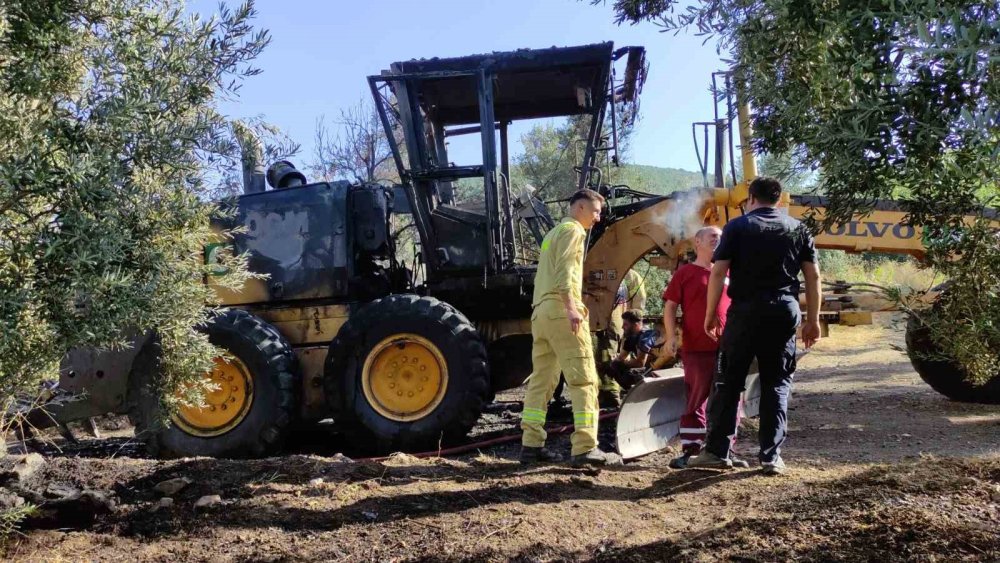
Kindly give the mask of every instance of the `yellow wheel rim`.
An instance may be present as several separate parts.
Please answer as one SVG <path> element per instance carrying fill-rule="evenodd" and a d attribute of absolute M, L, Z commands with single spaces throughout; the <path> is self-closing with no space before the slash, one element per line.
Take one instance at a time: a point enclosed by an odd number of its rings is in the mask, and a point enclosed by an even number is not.
<path fill-rule="evenodd" d="M 363 392 L 369 404 L 382 416 L 397 421 L 411 421 L 420 419 L 432 412 L 443 400 L 448 384 L 447 364 L 438 347 L 428 340 L 416 334 L 404 333 L 385 338 L 374 347 L 368 355 L 364 364 L 362 375 Z"/>
<path fill-rule="evenodd" d="M 196 436 L 207 437 L 220 435 L 232 429 L 244 419 L 253 400 L 253 391 L 252 378 L 244 363 L 237 358 L 224 359 L 220 357 L 214 360 L 214 367 L 206 376 L 214 385 L 215 389 L 207 393 L 204 398 L 205 407 L 183 406 L 170 419 L 185 432 Z"/>

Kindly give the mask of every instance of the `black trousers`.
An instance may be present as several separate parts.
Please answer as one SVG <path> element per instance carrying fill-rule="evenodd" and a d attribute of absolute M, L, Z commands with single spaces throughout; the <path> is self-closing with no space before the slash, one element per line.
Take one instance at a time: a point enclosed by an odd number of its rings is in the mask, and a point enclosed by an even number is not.
<path fill-rule="evenodd" d="M 605 366 L 605 371 L 604 375 L 611 377 L 619 386 L 625 392 L 635 385 L 642 381 L 643 375 L 647 373 L 650 369 L 645 367 L 631 368 L 623 362 L 616 359 Z"/>
<path fill-rule="evenodd" d="M 732 302 L 721 342 L 715 378 L 708 405 L 708 432 L 705 449 L 720 457 L 727 459 L 732 441 L 736 434 L 740 395 L 744 390 L 749 369 L 755 357 L 758 363 L 761 388 L 759 441 L 761 462 L 771 462 L 779 455 L 781 446 L 786 437 L 787 409 L 796 362 L 796 331 L 801 315 L 797 299 L 791 296 L 783 296 L 772 299 Z"/>

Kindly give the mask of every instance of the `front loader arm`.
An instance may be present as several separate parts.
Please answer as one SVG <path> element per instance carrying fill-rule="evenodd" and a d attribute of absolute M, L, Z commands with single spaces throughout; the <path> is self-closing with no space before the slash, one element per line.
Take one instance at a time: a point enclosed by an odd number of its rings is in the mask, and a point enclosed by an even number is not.
<path fill-rule="evenodd" d="M 622 214 L 621 209 L 614 210 L 619 217 L 604 228 L 590 246 L 584 262 L 584 301 L 590 313 L 591 330 L 602 330 L 608 326 L 618 288 L 625 273 L 639 260 L 657 250 L 665 256 L 660 266 L 672 271 L 677 265 L 679 256 L 691 243 L 691 239 L 700 227 L 710 225 L 723 227 L 728 220 L 742 215 L 746 197 L 746 183 L 741 183 L 735 187 L 693 190 L 650 199 Z M 905 212 L 893 201 L 878 202 L 870 214 L 856 217 L 850 222 L 828 226 L 815 237 L 816 248 L 837 249 L 852 252 L 878 252 L 910 255 L 921 259 L 925 252 L 921 228 L 904 224 Z M 793 217 L 801 219 L 811 213 L 821 221 L 826 200 L 822 197 L 786 195 L 779 205 Z M 866 294 L 858 297 L 863 309 L 870 311 L 886 310 L 892 306 L 886 299 Z M 823 308 L 837 306 L 832 301 Z"/>
<path fill-rule="evenodd" d="M 720 222 L 711 190 L 693 190 L 648 200 L 637 210 L 616 220 L 605 228 L 590 246 L 584 261 L 584 302 L 590 313 L 591 331 L 602 330 L 608 326 L 619 286 L 624 276 L 635 263 L 646 255 L 657 250 L 665 255 L 665 262 L 672 271 L 678 256 L 687 242 L 701 226 Z"/>
<path fill-rule="evenodd" d="M 924 243 L 921 228 L 904 224 L 904 219 L 907 214 L 894 201 L 881 201 L 876 203 L 874 210 L 868 215 L 854 217 L 850 222 L 828 226 L 815 236 L 816 248 L 835 249 L 851 252 L 878 252 L 911 255 L 921 259 L 925 253 Z M 817 219 L 822 221 L 826 198 L 817 196 L 791 196 L 787 205 L 789 215 L 799 219 L 803 218 L 812 211 Z"/>

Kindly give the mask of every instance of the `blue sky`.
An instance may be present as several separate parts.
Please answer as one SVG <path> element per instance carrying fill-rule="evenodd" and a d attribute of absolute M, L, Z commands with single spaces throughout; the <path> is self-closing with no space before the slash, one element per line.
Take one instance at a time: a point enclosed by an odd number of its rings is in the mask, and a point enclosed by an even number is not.
<path fill-rule="evenodd" d="M 592 6 L 588 1 L 566 0 L 372 0 L 257 0 L 258 26 L 269 29 L 273 41 L 256 63 L 264 71 L 244 84 L 238 103 L 228 103 L 221 109 L 233 118 L 261 115 L 287 132 L 304 147 L 295 160 L 300 169 L 311 160 L 316 119 L 325 114 L 328 122 L 337 116 L 341 108 L 357 103 L 368 92 L 365 77 L 380 71 L 394 61 L 425 57 L 445 57 L 529 47 L 567 46 L 613 40 L 616 46 L 639 45 L 646 47 L 651 70 L 641 99 L 642 119 L 632 146 L 631 162 L 697 170 L 689 123 L 710 119 L 712 110 L 708 87 L 711 72 L 724 67 L 712 42 L 702 46 L 702 38 L 688 34 L 661 33 L 653 24 L 615 26 L 610 5 Z M 218 2 L 199 0 L 190 3 L 190 9 L 207 14 L 215 11 Z M 460 146 L 450 150 L 450 158 L 459 163 L 473 163 L 462 156 L 475 154 Z M 516 130 L 512 132 L 512 151 L 519 151 Z"/>

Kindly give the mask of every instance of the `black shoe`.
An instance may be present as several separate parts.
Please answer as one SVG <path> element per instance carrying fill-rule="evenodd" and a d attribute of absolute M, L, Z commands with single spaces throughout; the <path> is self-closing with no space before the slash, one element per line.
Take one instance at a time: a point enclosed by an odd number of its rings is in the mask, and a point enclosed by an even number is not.
<path fill-rule="evenodd" d="M 636 386 L 644 382 L 646 377 L 651 376 L 653 370 L 650 368 L 636 368 L 629 370 L 628 378 L 629 388 Z"/>
<path fill-rule="evenodd" d="M 619 393 L 614 391 L 600 390 L 598 396 L 599 409 L 618 409 L 621 405 L 621 399 Z"/>
<path fill-rule="evenodd" d="M 618 466 L 623 465 L 623 460 L 621 456 L 615 453 L 604 452 L 598 448 L 594 448 L 586 453 L 572 456 L 571 463 L 573 467 L 582 467 L 587 465 L 600 467 L 605 466 Z"/>
<path fill-rule="evenodd" d="M 732 469 L 733 465 L 732 460 L 725 458 L 721 458 L 710 452 L 704 450 L 698 455 L 690 458 L 687 463 L 687 468 L 691 468 L 724 469 Z"/>
<path fill-rule="evenodd" d="M 520 464 L 527 465 L 538 463 L 559 463 L 563 461 L 563 457 L 559 454 L 551 451 L 544 447 L 532 447 L 522 446 L 520 457 Z"/>
<path fill-rule="evenodd" d="M 684 469 L 688 466 L 688 461 L 693 455 L 689 452 L 684 452 L 681 456 L 674 458 L 669 462 L 668 466 L 673 469 Z"/>

